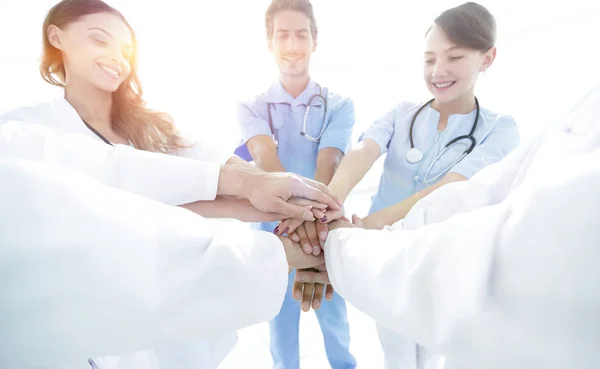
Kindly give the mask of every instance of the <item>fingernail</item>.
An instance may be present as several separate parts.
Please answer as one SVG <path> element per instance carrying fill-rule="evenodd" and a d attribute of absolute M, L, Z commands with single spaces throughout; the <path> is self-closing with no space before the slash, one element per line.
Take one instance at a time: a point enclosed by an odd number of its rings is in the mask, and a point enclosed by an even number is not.
<path fill-rule="evenodd" d="M 314 256 L 318 256 L 320 252 L 320 247 L 316 246 L 313 246 L 312 248 L 312 252 Z"/>
<path fill-rule="evenodd" d="M 324 223 L 325 222 L 327 221 L 327 217 L 325 216 L 323 216 L 320 220 L 320 222 Z"/>
<path fill-rule="evenodd" d="M 306 214 L 305 212 L 303 216 L 304 220 L 309 221 L 314 221 L 314 217 L 312 213 L 313 212 L 307 212 Z"/>
<path fill-rule="evenodd" d="M 299 300 L 301 297 L 301 293 L 299 292 L 295 292 L 294 294 L 294 298 L 297 300 Z"/>
<path fill-rule="evenodd" d="M 319 236 L 321 240 L 326 240 L 327 238 L 327 233 L 325 232 L 321 232 Z"/>
<path fill-rule="evenodd" d="M 279 228 L 279 226 L 277 226 L 273 231 L 273 233 L 278 234 Z"/>
<path fill-rule="evenodd" d="M 304 252 L 307 254 L 311 254 L 313 249 L 312 248 L 309 244 L 305 244 L 303 247 Z"/>
<path fill-rule="evenodd" d="M 330 300 L 332 299 L 333 295 L 332 293 L 327 293 L 326 296 L 327 299 Z"/>
<path fill-rule="evenodd" d="M 319 308 L 321 304 L 320 301 L 316 300 L 318 301 L 314 301 L 313 303 L 313 307 L 314 309 L 318 309 Z"/>
<path fill-rule="evenodd" d="M 286 227 L 284 231 L 283 230 L 283 234 L 287 234 L 288 230 L 289 232 L 289 227 Z"/>
<path fill-rule="evenodd" d="M 303 302 L 302 305 L 302 310 L 304 311 L 308 311 L 310 308 L 310 304 L 307 302 Z"/>

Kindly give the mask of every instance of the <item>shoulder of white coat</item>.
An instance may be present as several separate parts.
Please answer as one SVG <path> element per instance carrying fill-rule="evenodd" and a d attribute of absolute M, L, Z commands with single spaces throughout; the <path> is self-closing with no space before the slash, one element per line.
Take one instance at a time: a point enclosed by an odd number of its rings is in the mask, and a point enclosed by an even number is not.
<path fill-rule="evenodd" d="M 50 113 L 55 109 L 58 102 L 54 100 L 52 101 L 40 103 L 29 106 L 25 106 L 12 109 L 4 113 L 0 114 L 0 125 L 9 121 L 17 121 L 29 123 L 42 124 L 46 125 L 55 115 Z"/>

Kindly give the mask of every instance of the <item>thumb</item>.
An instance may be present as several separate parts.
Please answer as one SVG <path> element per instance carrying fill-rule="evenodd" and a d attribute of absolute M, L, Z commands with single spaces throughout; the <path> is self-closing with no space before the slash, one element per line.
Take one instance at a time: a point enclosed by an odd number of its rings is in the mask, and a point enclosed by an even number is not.
<path fill-rule="evenodd" d="M 352 217 L 352 224 L 362 227 L 363 226 L 363 222 L 362 219 L 355 214 Z"/>

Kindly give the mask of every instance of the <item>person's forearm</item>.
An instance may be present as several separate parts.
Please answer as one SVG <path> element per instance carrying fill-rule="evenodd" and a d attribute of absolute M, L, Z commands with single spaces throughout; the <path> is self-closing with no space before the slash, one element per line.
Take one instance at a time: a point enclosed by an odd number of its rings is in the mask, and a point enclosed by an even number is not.
<path fill-rule="evenodd" d="M 357 148 L 350 151 L 342 160 L 335 174 L 329 184 L 330 189 L 344 202 L 351 191 L 360 181 L 370 169 L 379 156 L 380 150 L 376 143 L 368 139 L 359 143 Z"/>
<path fill-rule="evenodd" d="M 257 209 L 246 199 L 228 198 L 219 195 L 214 201 L 200 201 L 188 204 L 182 205 L 182 207 L 202 216 L 209 218 L 232 218 L 247 222 L 270 222 L 282 219 L 283 215 L 274 213 L 266 213 Z"/>
<path fill-rule="evenodd" d="M 226 163 L 226 165 L 240 165 L 240 166 L 259 171 L 261 170 L 256 166 L 244 160 L 237 156 L 232 156 Z"/>
<path fill-rule="evenodd" d="M 391 225 L 405 217 L 413 206 L 426 195 L 418 192 L 398 203 L 389 207 L 385 208 L 366 217 L 363 220 L 364 227 L 368 229 L 382 229 L 387 225 Z"/>
<path fill-rule="evenodd" d="M 322 183 L 326 185 L 330 184 L 331 181 L 342 160 L 343 155 L 338 149 L 332 148 L 325 148 L 320 151 L 317 158 L 316 169 L 314 177 L 315 180 Z"/>
<path fill-rule="evenodd" d="M 256 166 L 262 170 L 268 172 L 286 172 L 286 170 L 279 159 L 276 155 L 266 155 L 263 157 L 259 157 L 256 161 Z"/>
<path fill-rule="evenodd" d="M 381 229 L 387 225 L 391 225 L 404 218 L 416 203 L 437 189 L 446 184 L 459 181 L 463 181 L 468 179 L 461 175 L 456 173 L 449 173 L 437 183 L 411 195 L 398 203 L 374 213 L 364 218 L 363 221 L 365 228 L 370 229 Z"/>

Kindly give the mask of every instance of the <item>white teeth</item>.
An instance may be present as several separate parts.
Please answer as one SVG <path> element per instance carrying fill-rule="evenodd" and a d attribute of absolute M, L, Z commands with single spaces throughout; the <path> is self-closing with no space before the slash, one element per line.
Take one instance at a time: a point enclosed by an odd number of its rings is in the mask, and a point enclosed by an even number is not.
<path fill-rule="evenodd" d="M 448 87 L 454 83 L 455 82 L 446 82 L 448 83 L 438 84 L 434 83 L 434 86 L 438 88 L 444 88 Z"/>
<path fill-rule="evenodd" d="M 120 75 L 120 74 L 117 70 L 104 66 L 100 66 L 104 71 L 115 77 L 119 77 Z"/>

